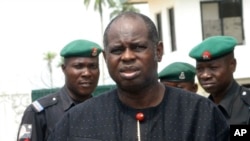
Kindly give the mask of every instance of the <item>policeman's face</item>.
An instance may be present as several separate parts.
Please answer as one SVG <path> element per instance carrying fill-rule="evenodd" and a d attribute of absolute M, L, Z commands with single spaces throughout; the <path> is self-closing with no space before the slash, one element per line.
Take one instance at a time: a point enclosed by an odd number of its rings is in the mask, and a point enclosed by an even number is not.
<path fill-rule="evenodd" d="M 74 97 L 79 98 L 91 95 L 91 94 L 97 86 L 99 77 L 99 67 L 98 58 L 96 57 L 72 57 L 65 59 L 64 65 L 62 65 L 62 69 L 64 73 L 65 77 L 65 81 L 66 85 L 70 91 L 73 96 Z"/>
<path fill-rule="evenodd" d="M 114 22 L 111 26 L 108 32 L 107 37 L 108 42 L 105 48 L 105 53 L 104 55 L 110 75 L 120 88 L 133 91 L 134 90 L 139 90 L 146 86 L 150 85 L 153 82 L 157 82 L 157 64 L 160 59 L 161 61 L 162 51 L 162 43 L 155 45 L 148 39 L 148 30 L 143 20 L 139 18 L 135 19 L 127 18 L 121 18 Z"/>
<path fill-rule="evenodd" d="M 210 61 L 202 62 L 197 61 L 196 67 L 197 71 L 197 75 L 199 82 L 205 91 L 211 94 L 215 94 L 215 95 L 219 94 L 223 94 L 227 89 L 229 85 L 232 81 L 233 77 L 233 73 L 235 70 L 236 64 L 236 60 L 231 56 L 233 55 L 227 55 L 227 56 L 214 60 Z"/>
<path fill-rule="evenodd" d="M 179 88 L 189 91 L 196 93 L 198 89 L 198 88 L 197 84 L 196 84 L 192 82 L 173 82 L 165 81 L 161 81 L 161 83 L 165 84 L 165 85 Z"/>

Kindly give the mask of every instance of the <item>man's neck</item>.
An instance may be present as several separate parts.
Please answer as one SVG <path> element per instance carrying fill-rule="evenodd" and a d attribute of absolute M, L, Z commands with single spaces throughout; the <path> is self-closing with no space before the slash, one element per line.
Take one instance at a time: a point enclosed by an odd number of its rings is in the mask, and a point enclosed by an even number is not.
<path fill-rule="evenodd" d="M 219 104 L 223 98 L 227 95 L 228 91 L 231 86 L 233 81 L 226 87 L 228 88 L 224 89 L 222 89 L 224 90 L 213 94 L 211 94 L 211 95 L 215 104 Z"/>
<path fill-rule="evenodd" d="M 134 93 L 123 91 L 120 89 L 118 89 L 118 95 L 120 100 L 125 104 L 133 108 L 138 109 L 142 109 L 152 107 L 154 107 L 161 103 L 162 100 L 164 96 L 165 91 L 165 87 L 161 83 L 157 83 L 157 84 L 149 88 L 142 90 L 138 93 Z"/>

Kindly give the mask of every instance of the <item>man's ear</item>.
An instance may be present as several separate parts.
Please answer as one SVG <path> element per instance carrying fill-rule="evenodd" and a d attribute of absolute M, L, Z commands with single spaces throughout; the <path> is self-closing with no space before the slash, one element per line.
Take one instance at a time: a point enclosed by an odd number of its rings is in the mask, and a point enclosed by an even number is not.
<path fill-rule="evenodd" d="M 104 51 L 102 51 L 103 57 L 106 63 L 106 52 Z"/>
<path fill-rule="evenodd" d="M 162 41 L 159 41 L 157 45 L 157 58 L 158 62 L 161 62 L 164 50 L 163 43 Z"/>
<path fill-rule="evenodd" d="M 232 60 L 231 58 L 230 65 L 230 69 L 232 73 L 234 73 L 236 69 L 237 63 L 236 59 L 234 57 Z"/>
<path fill-rule="evenodd" d="M 64 63 L 62 65 L 61 63 L 61 68 L 64 74 L 64 72 L 66 67 Z"/>
<path fill-rule="evenodd" d="M 196 94 L 198 90 L 198 84 L 196 83 L 193 84 L 193 89 Z"/>

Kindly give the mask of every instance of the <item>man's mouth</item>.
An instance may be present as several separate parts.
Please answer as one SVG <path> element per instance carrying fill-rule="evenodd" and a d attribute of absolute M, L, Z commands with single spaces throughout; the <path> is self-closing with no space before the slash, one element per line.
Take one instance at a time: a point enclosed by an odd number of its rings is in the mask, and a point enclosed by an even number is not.
<path fill-rule="evenodd" d="M 210 88 L 214 86 L 214 83 L 202 83 L 202 87 L 206 89 L 206 88 Z"/>
<path fill-rule="evenodd" d="M 91 86 L 91 82 L 80 82 L 80 86 L 83 87 L 90 87 Z"/>
<path fill-rule="evenodd" d="M 139 74 L 139 71 L 124 71 L 126 72 L 122 72 L 120 73 L 122 78 L 127 79 L 132 79 L 136 78 Z"/>
<path fill-rule="evenodd" d="M 121 69 L 120 74 L 123 79 L 130 79 L 128 80 L 136 78 L 140 73 L 139 69 L 138 69 L 135 67 L 128 67 Z"/>

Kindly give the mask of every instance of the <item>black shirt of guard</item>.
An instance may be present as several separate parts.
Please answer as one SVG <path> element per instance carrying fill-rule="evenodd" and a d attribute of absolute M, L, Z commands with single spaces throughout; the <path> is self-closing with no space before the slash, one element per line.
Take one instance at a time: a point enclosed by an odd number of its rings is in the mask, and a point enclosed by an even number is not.
<path fill-rule="evenodd" d="M 235 81 L 233 81 L 225 96 L 218 105 L 219 109 L 220 109 L 230 125 L 249 125 L 250 123 L 250 90 L 241 86 Z M 209 97 L 213 102 L 213 99 L 211 95 Z"/>
<path fill-rule="evenodd" d="M 66 111 L 68 111 L 71 107 L 75 105 L 75 104 L 69 96 L 68 96 L 66 87 L 64 87 L 57 92 L 53 94 L 48 95 L 39 99 L 39 100 L 33 102 L 32 104 L 28 106 L 23 115 L 22 119 L 18 133 L 18 141 L 27 138 L 25 139 L 30 139 L 33 141 L 43 141 L 47 140 L 48 136 L 51 132 L 56 124 Z"/>

